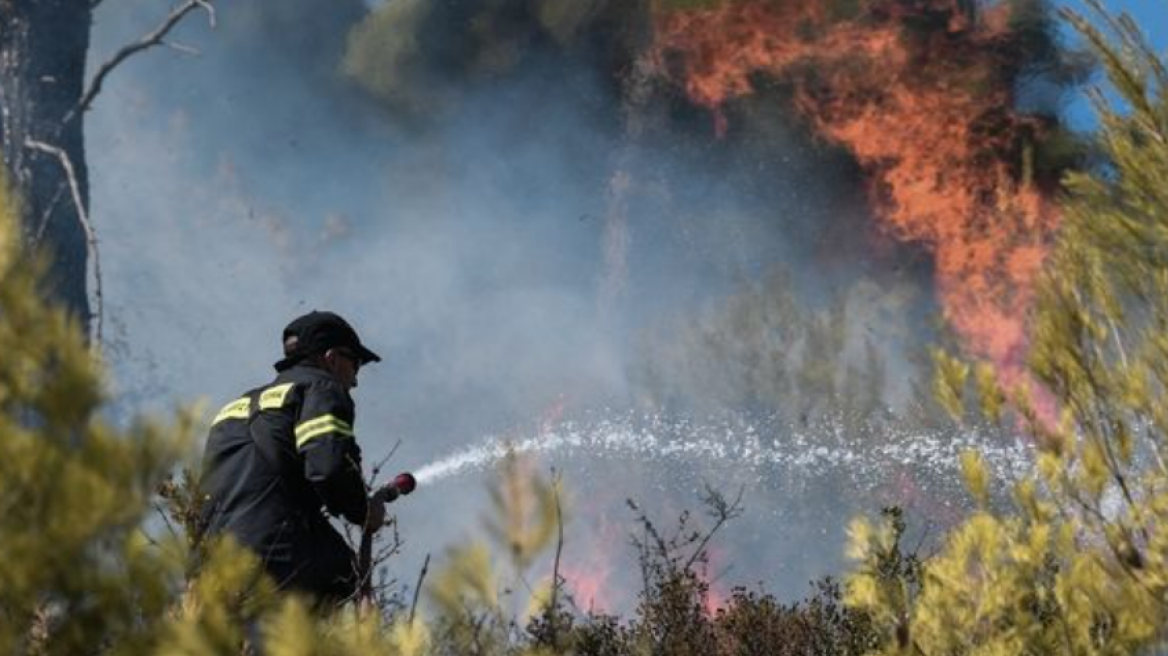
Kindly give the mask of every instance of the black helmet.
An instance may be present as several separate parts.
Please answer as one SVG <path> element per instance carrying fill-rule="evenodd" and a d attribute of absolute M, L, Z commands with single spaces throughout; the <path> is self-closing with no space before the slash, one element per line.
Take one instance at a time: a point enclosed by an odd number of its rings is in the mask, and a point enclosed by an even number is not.
<path fill-rule="evenodd" d="M 380 362 L 381 358 L 362 344 L 355 330 L 341 317 L 335 313 L 324 311 L 314 311 L 293 320 L 283 331 L 283 340 L 284 358 L 275 364 L 276 371 L 283 371 L 293 366 L 308 356 L 323 353 L 331 348 L 344 346 L 352 349 L 362 365 L 371 362 Z"/>

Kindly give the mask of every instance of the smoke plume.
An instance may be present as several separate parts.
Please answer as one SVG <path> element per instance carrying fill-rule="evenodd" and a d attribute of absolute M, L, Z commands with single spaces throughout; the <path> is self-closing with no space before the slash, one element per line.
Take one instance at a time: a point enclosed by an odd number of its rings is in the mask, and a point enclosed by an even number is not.
<path fill-rule="evenodd" d="M 862 2 L 850 13 L 809 2 L 730 2 L 696 8 L 614 0 L 389 0 L 370 9 L 357 0 L 240 0 L 221 4 L 216 31 L 191 22 L 175 36 L 199 55 L 168 51 L 137 58 L 110 81 L 87 122 L 94 214 L 102 241 L 113 373 L 127 414 L 205 397 L 213 407 L 268 379 L 286 321 L 313 308 L 340 311 L 387 361 L 361 371 L 357 430 L 368 460 L 377 461 L 402 441 L 390 467 L 416 468 L 495 437 L 537 441 L 569 424 L 610 427 L 614 418 L 655 429 L 682 445 L 743 439 L 767 426 L 758 448 L 815 452 L 821 442 L 862 454 L 863 443 L 840 443 L 839 398 L 882 418 L 912 397 L 918 347 L 945 334 L 929 317 L 937 306 L 971 353 L 1018 366 L 1032 279 L 1058 217 L 1048 200 L 1059 165 L 1046 155 L 1054 119 L 1014 109 L 1022 80 L 1052 58 L 1040 31 L 1016 31 L 1016 13 L 974 10 L 938 2 Z M 903 477 L 928 490 L 931 465 L 856 457 L 807 481 L 782 458 L 747 469 L 720 451 L 677 448 L 675 459 L 619 452 L 550 453 L 542 462 L 562 469 L 576 512 L 565 556 L 581 571 L 626 573 L 633 564 L 622 553 L 627 496 L 663 517 L 692 505 L 703 478 L 746 489 L 747 516 L 727 534 L 727 548 L 742 575 L 781 583 L 780 595 L 799 595 L 805 580 L 836 567 L 839 555 L 806 548 L 810 540 L 836 545 L 848 514 L 903 497 Z M 398 508 L 408 543 L 400 573 L 463 534 L 485 506 L 478 476 L 446 477 Z M 154 26 L 160 9 L 146 0 L 100 5 L 94 59 Z M 871 430 L 854 433 L 876 450 L 881 440 L 907 440 Z M 855 472 L 870 465 L 877 482 L 857 489 Z"/>

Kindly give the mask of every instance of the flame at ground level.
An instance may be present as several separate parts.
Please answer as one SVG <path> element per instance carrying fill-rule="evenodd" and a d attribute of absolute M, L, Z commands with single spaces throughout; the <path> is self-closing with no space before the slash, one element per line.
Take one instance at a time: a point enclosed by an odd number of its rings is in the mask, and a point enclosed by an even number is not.
<path fill-rule="evenodd" d="M 818 567 L 843 555 L 791 547 L 809 539 L 831 544 L 826 527 L 864 510 L 874 512 L 886 504 L 904 507 L 916 518 L 927 519 L 936 530 L 961 516 L 967 496 L 961 474 L 961 454 L 971 449 L 981 453 L 995 480 L 1016 480 L 1033 471 L 1037 446 L 991 430 L 927 430 L 908 424 L 877 422 L 855 425 L 838 417 L 808 424 L 787 422 L 780 417 L 731 416 L 702 420 L 606 411 L 595 416 L 539 427 L 530 433 L 490 437 L 417 469 L 416 476 L 423 494 L 450 493 L 445 487 L 464 477 L 484 474 L 511 454 L 526 455 L 565 474 L 565 536 L 560 568 L 565 590 L 579 610 L 621 614 L 635 607 L 641 584 L 636 551 L 629 542 L 634 532 L 644 537 L 625 499 L 636 498 L 647 515 L 665 534 L 675 529 L 679 513 L 700 503 L 705 481 L 718 481 L 729 493 L 740 486 L 746 493 L 744 518 L 731 523 L 731 530 L 716 537 L 707 564 L 697 569 L 711 587 L 703 610 L 713 615 L 733 598 L 733 585 L 759 583 L 742 579 L 744 557 L 757 558 L 756 571 L 766 571 L 769 582 L 783 581 L 780 592 L 803 590 L 807 582 L 826 572 Z M 554 553 L 546 553 L 536 571 L 550 574 Z M 709 522 L 695 515 L 697 528 L 709 528 Z"/>

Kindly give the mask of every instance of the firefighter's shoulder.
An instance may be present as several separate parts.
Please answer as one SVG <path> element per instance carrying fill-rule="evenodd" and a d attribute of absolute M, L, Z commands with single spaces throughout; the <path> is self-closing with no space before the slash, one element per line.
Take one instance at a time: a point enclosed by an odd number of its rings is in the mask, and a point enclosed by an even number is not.
<path fill-rule="evenodd" d="M 217 413 L 212 422 L 212 428 L 224 422 L 234 421 L 248 420 L 255 406 L 255 400 L 256 388 L 246 392 L 242 395 L 226 403 Z"/>
<path fill-rule="evenodd" d="M 301 449 L 323 438 L 330 438 L 351 441 L 354 436 L 354 420 L 355 410 L 352 398 L 346 389 L 330 376 L 326 374 L 312 377 L 303 388 L 301 406 L 297 422 L 294 428 L 297 447 Z"/>
<path fill-rule="evenodd" d="M 251 390 L 225 404 L 219 411 L 212 422 L 212 426 L 231 420 L 248 420 L 254 413 L 281 409 L 295 405 L 300 400 L 303 387 L 307 386 L 308 381 L 291 380 L 281 376 L 271 383 Z"/>

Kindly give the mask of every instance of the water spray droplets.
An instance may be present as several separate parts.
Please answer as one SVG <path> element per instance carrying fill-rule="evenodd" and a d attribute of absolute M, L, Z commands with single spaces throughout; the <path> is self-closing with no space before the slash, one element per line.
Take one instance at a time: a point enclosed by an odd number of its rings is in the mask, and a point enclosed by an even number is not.
<path fill-rule="evenodd" d="M 432 485 L 444 479 L 488 468 L 509 452 L 542 456 L 560 465 L 570 476 L 573 468 L 598 459 L 632 459 L 669 466 L 673 464 L 708 467 L 733 467 L 737 481 L 750 474 L 760 481 L 782 479 L 788 485 L 840 474 L 859 486 L 875 486 L 887 481 L 891 472 L 908 469 L 957 483 L 960 470 L 959 459 L 962 452 L 973 448 L 982 454 L 992 471 L 999 479 L 1014 480 L 1033 468 L 1033 449 L 1022 440 L 972 429 L 961 432 L 902 428 L 888 422 L 853 425 L 839 419 L 826 419 L 807 426 L 794 426 L 775 419 L 751 420 L 736 418 L 702 422 L 653 416 L 624 415 L 614 418 L 566 422 L 552 430 L 520 439 L 495 437 L 424 466 L 416 473 L 420 485 Z"/>

